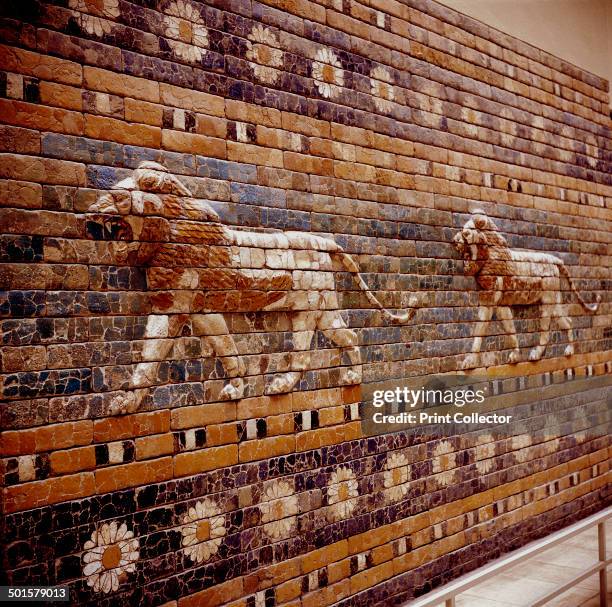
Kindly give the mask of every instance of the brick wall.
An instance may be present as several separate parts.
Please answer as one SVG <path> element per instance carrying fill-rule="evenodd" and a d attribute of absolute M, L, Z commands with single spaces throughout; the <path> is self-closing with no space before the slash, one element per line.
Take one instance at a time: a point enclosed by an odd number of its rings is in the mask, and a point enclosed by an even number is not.
<path fill-rule="evenodd" d="M 609 503 L 610 254 L 612 189 L 608 82 L 447 8 L 426 0 L 286 0 L 133 0 L 27 0 L 2 6 L 0 61 L 0 271 L 3 515 L 3 584 L 68 584 L 74 604 L 112 605 L 160 604 L 256 606 L 395 605 Z M 291 370 L 295 338 L 292 311 L 267 311 L 227 294 L 196 310 L 178 269 L 170 276 L 117 258 L 118 244 L 92 235 L 91 210 L 116 183 L 132 176 L 142 161 L 159 162 L 227 225 L 312 232 L 331 238 L 358 262 L 365 282 L 384 306 L 398 311 L 417 297 L 418 311 L 410 323 L 391 325 L 343 268 L 333 272 L 342 319 L 358 338 L 364 383 L 457 371 L 471 350 L 481 291 L 451 243 L 474 209 L 484 209 L 513 247 L 555 254 L 563 260 L 578 289 L 590 301 L 603 298 L 597 314 L 586 313 L 564 282 L 562 298 L 574 325 L 575 355 L 564 356 L 568 335 L 556 326 L 541 362 L 526 360 L 541 335 L 538 306 L 515 309 L 521 363 L 510 364 L 511 344 L 498 322 L 490 325 L 480 364 L 514 400 L 521 422 L 502 433 L 472 433 L 451 437 L 398 433 L 366 438 L 361 429 L 361 384 L 346 380 L 347 352 L 323 330 L 316 332 L 310 365 L 290 394 L 265 394 L 276 373 Z M 228 352 L 197 332 L 191 314 L 222 312 L 244 367 L 245 398 L 219 400 L 228 379 Z M 137 406 L 123 406 L 134 389 L 134 372 L 144 360 L 155 363 Z M 168 244 L 165 270 L 198 241 L 180 240 Z M 153 337 L 172 339 L 172 353 L 151 358 L 146 352 Z M 155 316 L 175 327 L 175 332 L 153 335 L 149 324 Z M 215 295 L 220 274 L 199 281 L 199 291 Z"/>

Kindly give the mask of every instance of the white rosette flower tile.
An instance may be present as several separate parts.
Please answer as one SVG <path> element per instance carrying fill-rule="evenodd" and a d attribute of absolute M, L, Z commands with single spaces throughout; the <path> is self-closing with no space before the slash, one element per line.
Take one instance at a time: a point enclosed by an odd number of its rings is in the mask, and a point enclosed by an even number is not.
<path fill-rule="evenodd" d="M 283 52 L 278 47 L 279 43 L 277 37 L 270 29 L 258 24 L 254 26 L 249 36 L 248 49 L 245 55 L 249 61 L 255 76 L 260 80 L 269 84 L 275 84 L 280 75 L 279 69 L 283 64 Z"/>
<path fill-rule="evenodd" d="M 225 519 L 218 506 L 211 500 L 207 498 L 198 502 L 189 509 L 182 519 L 183 526 L 181 528 L 182 540 L 185 554 L 195 563 L 201 563 L 208 560 L 217 553 L 222 542 L 222 538 L 226 535 Z"/>
<path fill-rule="evenodd" d="M 332 519 L 337 520 L 349 518 L 352 514 L 357 504 L 358 490 L 358 484 L 353 471 L 346 466 L 342 466 L 332 473 L 328 482 L 327 489 L 327 501 L 330 508 L 329 512 Z"/>
<path fill-rule="evenodd" d="M 164 16 L 165 34 L 169 37 L 168 44 L 178 57 L 188 62 L 200 62 L 204 56 L 209 43 L 209 35 L 198 8 L 185 0 L 174 0 L 166 7 Z"/>
<path fill-rule="evenodd" d="M 136 563 L 139 557 L 139 541 L 124 523 L 120 525 L 114 521 L 109 524 L 105 523 L 100 526 L 92 533 L 91 538 L 84 545 L 83 566 L 83 573 L 89 586 L 96 592 L 108 593 L 117 591 L 127 574 L 135 571 Z"/>
<path fill-rule="evenodd" d="M 322 48 L 317 51 L 312 67 L 312 75 L 318 90 L 321 95 L 326 98 L 330 98 L 336 96 L 340 91 L 340 87 L 344 86 L 344 73 L 340 61 L 333 51 L 327 48 Z"/>
<path fill-rule="evenodd" d="M 401 453 L 393 453 L 388 456 L 385 466 L 385 469 L 383 478 L 386 496 L 390 502 L 395 502 L 401 500 L 406 494 L 408 490 L 408 483 L 410 475 L 408 465 L 408 461 L 405 455 Z"/>
<path fill-rule="evenodd" d="M 112 32 L 112 23 L 106 19 L 115 19 L 120 15 L 119 0 L 69 0 L 68 6 L 72 9 L 80 12 L 78 20 L 82 29 L 91 35 L 99 37 Z"/>
<path fill-rule="evenodd" d="M 435 479 L 439 486 L 443 487 L 451 484 L 455 481 L 456 465 L 456 455 L 452 443 L 448 441 L 442 441 L 434 448 L 432 463 L 432 470 L 435 475 Z"/>
<path fill-rule="evenodd" d="M 259 506 L 264 533 L 272 540 L 280 540 L 291 536 L 296 527 L 296 516 L 299 510 L 298 499 L 294 492 L 294 488 L 286 481 L 281 480 L 274 481 L 266 487 L 263 494 L 262 501 Z"/>

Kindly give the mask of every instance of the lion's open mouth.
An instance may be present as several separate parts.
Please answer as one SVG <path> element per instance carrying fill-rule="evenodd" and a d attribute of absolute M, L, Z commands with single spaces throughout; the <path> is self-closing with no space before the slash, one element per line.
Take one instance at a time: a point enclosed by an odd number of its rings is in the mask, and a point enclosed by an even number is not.
<path fill-rule="evenodd" d="M 100 215 L 96 216 L 91 216 L 86 223 L 86 232 L 89 238 L 94 240 L 115 241 L 133 241 L 133 236 L 132 227 L 125 219 L 119 216 Z"/>

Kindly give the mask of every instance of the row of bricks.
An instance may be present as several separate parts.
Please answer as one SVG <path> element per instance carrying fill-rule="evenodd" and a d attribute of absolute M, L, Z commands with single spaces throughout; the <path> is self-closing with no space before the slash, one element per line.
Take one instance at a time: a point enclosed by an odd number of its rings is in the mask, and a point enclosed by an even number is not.
<path fill-rule="evenodd" d="M 120 464 L 174 454 L 181 451 L 238 443 L 243 441 L 296 433 L 296 451 L 303 451 L 333 444 L 344 436 L 343 428 L 332 428 L 323 433 L 316 429 L 342 424 L 358 418 L 357 404 L 348 406 L 324 407 L 295 414 L 274 414 L 259 405 L 257 413 L 266 417 L 252 418 L 256 412 L 249 408 L 247 422 L 215 423 L 234 419 L 224 409 L 215 420 L 214 412 L 206 409 L 220 409 L 213 406 L 185 408 L 178 410 L 181 414 L 173 416 L 171 428 L 187 430 L 154 434 L 161 429 L 149 419 L 140 424 L 133 418 L 105 430 L 94 424 L 94 442 L 112 441 L 104 445 L 78 447 L 66 450 L 54 450 L 50 455 L 27 455 L 3 460 L 6 485 L 47 478 L 50 474 L 54 476 L 88 470 L 107 464 Z M 521 462 L 542 457 L 550 451 L 545 442 L 518 449 L 517 456 Z M 487 446 L 487 455 L 508 453 L 522 444 L 513 438 Z M 479 454 L 483 447 L 479 444 L 478 448 L 469 448 L 461 456 L 465 463 L 483 459 Z M 418 462 L 424 459 L 424 445 L 411 450 L 410 461 Z M 559 426 L 548 425 L 545 437 L 548 441 L 561 434 Z M 456 455 L 451 452 L 445 459 L 450 458 L 448 463 L 456 462 Z M 45 447 L 42 441 L 34 448 L 39 454 Z M 441 459 L 437 464 L 443 468 L 447 465 Z M 588 433 L 597 434 L 597 429 L 589 428 Z M 537 437 L 533 435 L 530 442 L 537 443 Z M 551 444 L 555 450 L 556 440 Z M 58 449 L 63 445 L 54 445 Z M 205 427 L 198 427 L 201 422 Z M 491 467 L 488 461 L 486 468 Z"/>
<path fill-rule="evenodd" d="M 110 403 L 115 394 L 111 392 L 103 395 L 96 395 L 91 409 L 81 395 L 11 401 L 7 403 L 0 409 L 2 424 L 6 431 L 81 420 L 107 414 L 110 409 Z M 539 363 L 538 368 L 525 362 L 514 365 L 499 366 L 494 370 L 502 377 L 508 377 L 502 383 L 502 391 L 513 390 L 512 385 L 505 387 L 506 383 L 516 381 L 512 378 L 524 374 L 527 379 L 527 386 L 541 386 L 557 383 L 563 384 L 569 379 L 578 379 L 609 374 L 612 367 L 612 362 L 606 360 L 606 354 L 578 355 L 583 366 L 563 368 L 564 359 L 553 359 Z M 230 419 L 235 419 L 232 408 L 226 403 L 220 404 L 208 403 L 204 409 L 199 405 L 186 405 L 177 409 L 170 415 L 181 416 L 181 409 L 189 413 L 182 424 L 182 428 L 188 428 L 227 421 L 226 417 L 209 419 L 206 415 L 200 417 L 203 411 L 211 412 L 218 410 L 230 412 Z M 341 392 L 350 392 L 351 388 L 333 388 L 304 392 L 306 400 L 295 400 L 293 411 L 304 411 L 321 408 L 328 403 L 337 401 Z M 276 404 L 282 401 L 265 397 L 248 398 L 249 408 L 240 410 L 240 415 L 237 419 L 279 414 L 284 409 L 277 409 Z M 540 368 L 544 368 L 544 375 L 528 375 L 538 373 Z M 385 369 L 385 377 L 390 377 Z"/>
<path fill-rule="evenodd" d="M 385 217 L 385 209 L 377 206 L 381 203 L 411 207 L 438 206 L 433 204 L 434 195 L 507 205 L 518 207 L 548 210 L 553 214 L 583 215 L 609 219 L 609 210 L 605 209 L 610 198 L 608 188 L 597 187 L 598 194 L 517 180 L 485 172 L 427 162 L 426 174 L 411 175 L 364 165 L 356 165 L 362 169 L 351 180 L 343 177 L 346 163 L 329 159 L 330 167 L 329 174 L 318 174 L 314 165 L 309 177 L 293 169 L 277 169 L 288 175 L 304 175 L 287 190 L 278 187 L 283 184 L 279 174 L 271 173 L 257 186 L 242 186 L 235 182 L 220 182 L 206 178 L 193 177 L 185 179 L 201 196 L 246 206 L 244 210 L 253 213 L 256 202 L 270 196 L 269 207 L 323 214 L 334 204 L 338 204 L 341 211 L 334 220 L 352 216 L 366 220 Z M 65 206 L 72 200 L 76 210 L 85 210 L 81 205 L 95 201 L 96 192 L 93 188 L 102 186 L 100 178 L 108 179 L 108 169 L 100 165 L 84 165 L 67 160 L 61 161 L 51 158 L 9 154 L 1 154 L 0 159 L 0 175 L 7 180 L 0 195 L 1 206 L 34 209 L 43 208 L 51 203 L 53 208 L 57 208 L 57 200 L 48 200 L 52 185 L 78 187 L 77 191 L 66 188 Z M 409 180 L 414 187 L 389 190 L 396 177 L 404 181 Z M 361 183 L 368 184 L 355 200 L 350 199 L 349 190 Z M 327 194 L 319 193 L 321 179 L 331 187 Z M 67 172 L 60 175 L 54 171 L 61 163 Z M 416 212 L 403 210 L 404 215 Z"/>
<path fill-rule="evenodd" d="M 572 472 L 569 477 L 556 475 L 565 473 L 564 467 L 557 467 L 553 473 L 538 473 L 538 481 L 546 474 L 548 486 L 555 485 L 554 493 L 529 489 L 530 481 L 524 481 L 520 485 L 513 483 L 509 485 L 510 489 L 502 488 L 495 496 L 490 492 L 484 494 L 487 498 L 485 504 L 492 499 L 492 503 L 480 506 L 474 503 L 475 496 L 439 507 L 410 519 L 416 525 L 411 525 L 408 531 L 413 534 L 416 544 L 412 548 L 417 548 L 448 535 L 453 535 L 463 528 L 472 528 L 465 534 L 472 542 L 479 537 L 489 537 L 508 520 L 507 516 L 497 520 L 492 524 L 481 525 L 473 527 L 475 521 L 485 521 L 497 513 L 503 513 L 507 507 L 517 508 L 519 504 L 545 499 L 547 495 L 558 493 L 566 487 L 586 482 L 598 475 L 605 474 L 606 466 L 601 464 L 595 464 L 584 470 L 590 459 L 600 463 L 603 457 L 599 454 L 592 454 L 582 458 L 577 466 L 578 472 Z M 341 556 L 340 561 L 355 555 L 367 558 L 368 567 L 405 553 L 407 541 L 401 551 L 393 550 L 389 544 L 397 545 L 398 541 L 388 537 L 388 532 L 381 535 L 368 533 L 348 538 L 348 550 Z M 339 566 L 343 572 L 348 563 L 341 564 L 331 557 L 332 553 L 326 548 L 292 560 L 277 573 L 276 566 L 271 566 L 271 574 L 263 583 L 265 588 L 303 574 L 300 563 L 304 563 L 306 569 L 305 573 L 312 573 L 318 568 L 324 569 L 329 566 L 336 571 Z M 397 530 L 401 527 L 397 523 L 384 528 Z M 405 521 L 399 536 L 406 532 Z M 334 545 L 347 545 L 347 539 Z M 349 570 L 354 573 L 352 562 Z M 277 579 L 278 573 L 285 579 Z M 521 493 L 522 486 L 526 489 Z"/>
<path fill-rule="evenodd" d="M 13 431 L 6 431 L 2 433 L 1 455 L 16 455 L 42 452 L 89 444 L 93 442 L 102 442 L 155 434 L 181 429 L 220 424 L 234 420 L 246 420 L 273 415 L 280 416 L 284 413 L 323 409 L 340 400 L 344 404 L 353 404 L 358 397 L 359 387 L 335 388 L 311 392 L 299 392 L 284 396 L 247 398 L 237 402 L 209 403 L 201 405 L 182 407 L 172 410 L 167 409 L 159 411 L 140 413 L 94 420 L 86 420 L 53 424 L 27 430 Z"/>
<path fill-rule="evenodd" d="M 51 474 L 55 476 L 93 469 L 100 465 L 125 463 L 169 455 L 188 450 L 195 450 L 199 448 L 241 443 L 246 440 L 261 439 L 296 433 L 296 450 L 301 452 L 323 445 L 334 444 L 334 438 L 344 436 L 344 423 L 350 420 L 350 408 L 339 406 L 295 414 L 273 415 L 267 413 L 265 418 L 251 419 L 241 423 L 209 424 L 199 429 L 190 419 L 188 431 L 157 434 L 124 441 L 113 441 L 104 446 L 87 446 L 64 450 L 55 450 L 47 457 L 29 455 L 4 460 L 6 474 L 11 474 L 11 484 L 39 479 L 41 475 L 47 475 L 47 464 Z M 94 426 L 94 442 L 112 441 L 102 431 Z M 134 438 L 131 432 L 123 432 L 124 428 L 114 428 L 114 433 L 130 439 Z M 149 434 L 157 429 L 139 427 L 134 435 Z M 343 425 L 325 432 L 316 430 Z"/>
<path fill-rule="evenodd" d="M 272 109 L 268 111 L 256 107 L 245 112 L 245 104 L 235 100 L 226 100 L 216 97 L 218 108 L 213 107 L 211 112 L 199 111 L 203 103 L 199 103 L 196 92 L 196 104 L 185 102 L 185 89 L 171 85 L 162 85 L 159 104 L 105 92 L 96 92 L 37 79 L 30 81 L 19 73 L 7 72 L 5 76 L 11 84 L 3 96 L 14 99 L 81 112 L 158 127 L 168 127 L 220 138 L 230 137 L 235 140 L 254 140 L 267 147 L 283 147 L 295 151 L 307 151 L 315 155 L 328 155 L 329 151 L 315 139 L 309 142 L 301 138 L 283 118 L 288 114 Z M 581 154 L 591 162 L 601 159 L 596 148 L 606 145 L 605 141 L 587 133 L 577 133 L 576 128 L 542 118 L 519 121 L 522 116 L 508 116 L 507 106 L 496 102 L 478 103 L 469 96 L 461 105 L 444 99 L 444 90 L 437 91 L 430 81 L 426 81 L 427 95 L 415 89 L 405 93 L 410 107 L 426 115 L 435 114 L 461 122 L 468 122 L 472 125 L 467 133 L 475 126 L 479 126 L 481 132 L 498 132 L 511 136 L 517 136 L 517 124 L 520 124 L 522 137 L 530 140 L 535 145 L 544 144 Z M 303 117 L 305 123 L 318 126 L 318 134 L 324 138 L 330 127 L 318 120 Z M 208 101 L 208 93 L 198 93 L 204 96 L 201 102 Z M 335 153 L 346 154 L 340 147 Z M 573 163 L 573 157 L 569 154 L 568 161 Z M 408 149 L 411 145 L 405 142 L 404 147 Z M 287 134 L 279 130 L 282 125 Z M 387 136 L 379 135 L 383 142 Z M 100 68 L 85 68 L 95 70 Z"/>
<path fill-rule="evenodd" d="M 0 348 L 0 372 L 6 374 L 48 370 L 105 367 L 120 364 L 130 365 L 140 362 L 146 342 L 136 340 L 131 342 L 84 342 L 80 336 L 79 341 L 69 345 L 62 344 L 43 346 L 8 346 Z M 246 366 L 245 376 L 258 375 L 261 371 L 261 352 L 269 352 L 266 364 L 266 371 L 281 370 L 286 367 L 276 347 L 287 337 L 283 334 L 273 336 L 266 334 L 244 334 L 244 339 L 237 338 L 237 334 L 233 334 L 234 340 L 242 346 L 242 342 L 249 348 L 241 354 Z M 185 369 L 190 361 L 212 357 L 211 346 L 197 338 L 177 338 L 168 343 L 172 362 L 185 361 L 184 366 L 175 366 L 175 372 Z M 371 328 L 360 332 L 364 343 L 362 347 L 362 359 L 367 362 L 397 349 L 392 332 L 387 339 L 383 337 L 372 343 L 369 336 L 376 331 Z M 446 329 L 437 325 L 420 327 L 405 331 L 401 338 L 407 344 L 422 336 L 435 340 L 444 340 Z M 328 348 L 321 345 L 317 349 L 317 362 L 310 369 L 322 369 L 340 364 L 341 352 L 336 348 Z M 605 316 L 589 331 L 578 331 L 579 341 L 586 345 L 607 339 Z M 538 341 L 525 333 L 539 333 L 539 320 L 518 323 L 521 336 L 520 344 L 526 347 Z M 488 336 L 489 341 L 496 338 L 503 343 L 504 332 L 499 329 Z M 567 340 L 560 331 L 555 331 L 552 336 L 556 343 L 563 343 Z M 463 326 L 464 336 L 468 335 L 466 329 L 472 325 Z M 454 344 L 446 343 L 452 347 L 449 355 L 453 354 Z"/>
<path fill-rule="evenodd" d="M 150 148 L 162 148 L 176 152 L 201 154 L 209 157 L 261 165 L 297 172 L 303 172 L 324 177 L 351 178 L 363 182 L 408 189 L 428 191 L 434 186 L 433 192 L 449 194 L 454 192 L 442 177 L 448 176 L 456 180 L 462 176 L 454 169 L 442 167 L 442 172 L 434 172 L 428 164 L 422 167 L 414 159 L 399 157 L 396 170 L 332 159 L 338 151 L 331 140 L 320 140 L 321 145 L 309 146 L 309 152 L 314 150 L 318 155 L 311 155 L 264 146 L 272 144 L 295 148 L 276 133 L 265 132 L 258 142 L 264 145 L 234 141 L 187 132 L 128 122 L 94 114 L 84 114 L 21 102 L 0 99 L 3 121 L 12 125 L 73 135 L 81 135 L 100 140 L 108 140 L 128 145 L 144 145 Z M 549 146 L 513 136 L 504 136 L 504 142 L 496 135 L 491 143 L 484 143 L 473 136 L 482 137 L 488 130 L 481 128 L 471 137 L 466 138 L 462 123 L 448 119 L 450 135 L 442 135 L 450 149 L 460 152 L 468 151 L 486 159 L 495 160 L 497 151 L 510 151 L 514 148 L 522 153 L 521 159 L 531 161 L 522 163 L 537 168 L 547 168 L 555 172 L 566 173 L 566 166 L 575 159 L 573 152 L 554 150 Z M 383 152 L 370 152 L 363 150 L 364 160 L 381 163 Z M 477 186 L 462 183 L 463 187 L 455 186 L 457 192 L 478 192 Z M 421 169 L 436 176 L 410 174 Z M 359 169 L 355 174 L 350 170 L 354 163 Z M 349 158 L 357 151 L 349 149 Z"/>
<path fill-rule="evenodd" d="M 530 200 L 534 197 L 557 198 L 562 205 L 578 202 L 582 205 L 597 204 L 598 198 L 608 195 L 609 187 L 566 177 L 552 175 L 538 170 L 527 169 L 480 157 L 482 146 L 472 154 L 459 153 L 416 143 L 414 147 L 415 158 L 405 154 L 398 157 L 408 164 L 404 167 L 415 174 L 410 177 L 423 183 L 437 183 L 442 174 L 452 182 L 464 180 L 466 186 L 478 187 L 485 195 L 484 200 L 494 200 L 501 203 Z M 42 135 L 42 147 L 37 132 L 4 125 L 6 150 L 49 154 L 64 160 L 77 159 L 96 164 L 104 154 L 101 142 L 51 134 Z M 330 175 L 313 175 L 309 178 L 298 171 L 268 167 L 258 167 L 255 183 L 272 186 L 272 179 L 283 189 L 317 192 L 317 180 L 334 178 Z M 350 158 L 356 157 L 355 146 L 370 138 L 373 132 L 356 129 L 352 132 L 332 122 L 333 140 L 317 139 L 332 148 L 332 156 L 339 145 L 345 146 Z M 40 164 L 11 171 L 6 166 L 2 177 L 45 182 L 59 183 L 52 168 L 58 161 L 40 159 Z M 86 174 L 75 173 L 62 177 L 59 182 L 65 185 L 85 185 Z M 259 146 L 229 142 L 239 156 L 243 149 L 246 156 Z M 113 157 L 120 161 L 123 156 L 123 145 L 112 143 Z M 291 162 L 301 160 L 305 156 L 288 152 L 286 156 Z M 385 142 L 379 149 L 382 155 L 389 155 L 389 148 Z M 222 191 L 229 189 L 226 182 L 214 184 Z M 309 163 L 325 163 L 326 159 L 312 157 Z M 172 131 L 174 137 L 189 136 L 193 134 Z M 337 196 L 343 195 L 339 182 L 335 187 Z M 192 150 L 188 150 L 185 160 L 190 159 L 193 167 Z M 254 163 L 243 168 L 256 170 L 257 158 Z M 283 182 L 281 178 L 283 174 L 293 177 Z M 177 172 L 189 170 L 185 163 Z M 488 198 L 486 192 L 495 193 L 496 198 Z M 195 180 L 194 183 L 207 184 L 206 180 Z M 460 187 L 448 184 L 447 189 Z M 270 150 L 282 155 L 281 150 Z M 76 168 L 83 165 L 67 164 Z M 234 178 L 240 180 L 240 172 Z M 229 200 L 229 191 L 224 197 Z M 376 147 L 376 140 L 370 143 Z"/>
<path fill-rule="evenodd" d="M 223 382 L 214 368 L 215 362 L 226 362 L 223 358 L 206 355 L 198 356 L 194 353 L 188 357 L 170 355 L 170 361 L 148 362 L 138 372 L 146 371 L 151 378 L 137 386 L 130 384 L 136 372 L 136 364 L 112 364 L 104 367 L 102 360 L 89 367 L 73 367 L 70 360 L 53 370 L 23 369 L 0 376 L 3 395 L 7 400 L 32 399 L 64 395 L 77 395 L 91 391 L 108 394 L 126 387 L 156 387 L 160 394 L 152 394 L 153 407 L 159 408 L 171 395 L 181 404 L 198 403 L 216 395 Z M 363 345 L 361 351 L 366 377 L 370 381 L 377 381 L 384 377 L 403 377 L 395 374 L 404 371 L 410 376 L 419 371 L 432 373 L 456 370 L 471 344 L 472 334 L 466 330 L 461 337 L 428 340 L 423 346 L 416 336 L 407 336 L 409 347 L 392 343 L 385 345 Z M 273 374 L 289 370 L 289 362 L 285 353 L 266 353 L 263 366 L 261 351 L 244 357 L 246 365 L 245 374 L 252 394 L 261 394 Z M 610 341 L 606 328 L 593 331 L 578 331 L 574 358 L 561 365 L 563 369 L 574 369 L 586 363 L 604 362 Z M 348 363 L 342 359 L 342 350 L 323 346 L 317 350 L 316 360 L 307 362 L 309 388 L 328 387 L 338 380 L 339 369 L 328 369 Z M 496 366 L 505 363 L 513 347 L 506 335 L 502 333 L 486 337 L 482 366 Z M 556 357 L 561 354 L 568 340 L 563 331 L 554 331 L 553 336 L 552 357 L 529 367 L 531 373 L 542 373 L 548 365 L 560 363 Z M 520 334 L 519 347 L 524 352 L 539 343 L 538 332 Z M 18 353 L 8 352 L 10 364 L 19 366 L 21 352 L 27 357 L 33 350 L 27 349 Z M 286 342 L 282 333 L 276 341 L 277 345 Z M 167 389 L 160 388 L 158 384 L 165 384 Z M 40 351 L 33 351 L 40 359 Z M 250 338 L 246 337 L 245 343 L 250 343 Z M 384 361 L 387 368 L 380 368 Z"/>
<path fill-rule="evenodd" d="M 448 48 L 448 42 L 444 43 L 445 38 L 466 47 L 496 58 L 498 62 L 512 65 L 540 76 L 544 79 L 562 83 L 566 86 L 576 85 L 576 90 L 605 102 L 606 89 L 604 80 L 586 73 L 582 70 L 518 39 L 512 37 L 441 4 L 419 3 L 415 6 L 395 0 L 372 0 L 367 8 L 362 2 L 349 2 L 347 11 L 354 18 L 373 23 L 378 21 L 377 11 L 390 15 L 391 31 L 412 38 L 419 38 L 418 33 L 420 28 L 432 34 L 428 39 L 434 44 L 438 42 L 441 49 Z M 290 12 L 299 11 L 303 7 L 294 7 L 292 11 L 287 2 L 283 8 Z M 339 6 L 332 6 L 327 13 L 331 15 Z M 470 54 L 474 61 L 478 60 L 476 54 Z"/>
<path fill-rule="evenodd" d="M 212 117 L 251 122 L 265 126 L 292 130 L 297 127 L 299 132 L 313 136 L 329 137 L 329 122 L 299 115 L 297 125 L 293 126 L 290 120 L 291 114 L 285 111 L 251 105 L 233 99 L 225 99 L 202 92 L 113 72 L 95 67 L 84 66 L 84 91 L 97 91 L 101 93 L 126 99 L 126 118 L 141 116 L 159 116 L 159 105 L 182 109 Z M 67 85 L 58 85 L 42 80 L 45 84 L 40 95 L 42 103 L 80 111 L 83 107 L 81 89 Z M 580 142 L 605 145 L 605 141 L 599 140 L 575 126 L 569 126 L 560 114 L 556 121 L 549 118 L 533 118 L 523 124 L 528 127 L 533 125 Z M 38 61 L 37 68 L 47 60 L 57 61 L 57 59 L 32 54 L 28 51 L 7 47 L 0 47 L 0 51 L 8 55 L 5 69 L 44 78 L 47 72 L 38 72 L 27 68 L 37 57 Z M 431 102 L 422 103 L 432 95 L 438 94 L 438 103 L 432 104 L 436 108 L 441 100 L 444 104 L 444 88 L 434 88 L 429 79 L 421 81 L 429 95 L 411 90 L 410 103 L 423 99 L 415 108 L 426 109 L 432 106 Z M 464 105 L 475 110 L 464 109 L 469 118 L 477 117 L 482 103 L 477 102 L 478 97 L 464 90 Z M 486 105 L 487 112 L 500 117 L 506 117 L 508 104 L 506 100 L 502 103 L 491 101 Z M 11 53 L 18 53 L 18 57 L 11 58 Z M 110 101 L 110 97 L 104 99 L 105 104 Z"/>
<path fill-rule="evenodd" d="M 61 403 L 71 404 L 70 415 L 80 419 L 83 415 L 82 393 L 88 393 L 93 387 L 96 391 L 90 415 L 108 415 L 113 409 L 112 400 L 124 394 L 113 390 L 121 390 L 130 383 L 133 372 L 132 367 L 93 368 L 93 371 L 87 368 L 10 374 L 3 377 L 5 402 L 4 412 L 15 420 L 40 417 L 37 412 L 47 409 L 62 420 Z M 566 344 L 560 340 L 552 349 L 553 356 L 542 360 L 536 365 L 528 361 L 525 348 L 524 362 L 507 364 L 511 350 L 506 339 L 491 339 L 486 342 L 495 345 L 495 351 L 485 351 L 480 364 L 489 367 L 502 376 L 530 375 L 548 373 L 569 379 L 609 372 L 609 338 L 602 340 L 584 342 L 586 353 L 577 353 L 570 359 L 562 355 Z M 400 357 L 396 347 L 372 348 L 366 351 L 368 356 L 363 367 L 366 381 L 373 382 L 424 374 L 452 372 L 457 370 L 467 348 L 467 339 L 458 344 L 443 340 L 433 348 L 414 345 L 413 351 Z M 213 379 L 211 368 L 215 361 L 195 359 L 185 366 L 180 360 L 161 364 L 157 370 L 151 365 L 146 369 L 157 374 L 157 379 L 146 384 L 154 386 L 147 400 L 149 408 L 160 408 L 172 397 L 175 407 L 196 405 L 218 397 L 224 383 L 222 379 Z M 341 383 L 340 368 L 321 368 L 307 371 L 301 386 L 308 390 L 334 387 Z M 261 395 L 276 372 L 288 370 L 281 357 L 274 357 L 270 362 L 279 364 L 247 377 L 250 395 Z M 329 360 L 322 361 L 338 366 L 341 362 L 337 353 L 329 352 Z M 24 397 L 37 404 L 29 406 Z M 532 338 L 528 341 L 532 347 L 537 341 Z M 386 360 L 381 356 L 387 353 Z"/>
<path fill-rule="evenodd" d="M 191 133 L 126 122 L 93 114 L 61 116 L 66 110 L 42 111 L 36 106 L 22 102 L 0 100 L 0 107 L 5 122 L 13 125 L 76 135 L 84 135 L 93 139 L 108 140 L 128 145 L 144 145 L 150 148 L 162 148 L 181 153 L 193 153 L 233 161 L 253 164 L 321 177 L 349 180 L 359 183 L 368 183 L 408 190 L 422 191 L 468 198 L 479 199 L 481 189 L 495 190 L 492 183 L 492 173 L 488 178 L 478 171 L 470 172 L 451 166 L 420 162 L 411 158 L 397 157 L 396 170 L 362 163 L 334 159 L 334 143 L 330 140 L 321 140 L 325 145 L 315 150 L 328 158 L 304 154 L 256 144 L 238 142 Z M 5 168 L 2 176 L 47 183 L 85 186 L 86 175 L 77 173 L 63 175 L 45 171 L 47 165 L 59 161 L 43 160 L 29 167 L 15 167 L 8 175 Z M 501 177 L 494 186 L 505 184 L 506 198 L 528 201 L 534 195 L 539 195 L 541 188 L 527 188 L 526 193 L 508 191 L 511 185 L 506 178 Z M 495 147 L 491 144 L 479 144 L 482 157 L 495 158 Z M 383 152 L 370 152 L 364 149 L 363 154 L 368 162 L 380 162 Z M 520 148 L 537 152 L 537 145 L 522 138 Z M 558 166 L 563 167 L 573 155 L 567 151 Z M 591 189 L 598 190 L 606 196 L 610 188 L 593 185 Z M 276 135 L 269 139 L 264 137 L 264 144 L 279 144 Z M 520 206 L 534 206 L 524 203 Z"/>
<path fill-rule="evenodd" d="M 588 123 L 587 122 L 587 124 L 588 124 Z"/>

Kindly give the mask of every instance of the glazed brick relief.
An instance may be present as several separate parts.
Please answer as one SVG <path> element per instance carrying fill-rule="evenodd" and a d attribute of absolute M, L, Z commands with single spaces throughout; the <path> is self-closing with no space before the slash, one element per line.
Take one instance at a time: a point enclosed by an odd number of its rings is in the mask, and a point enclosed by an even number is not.
<path fill-rule="evenodd" d="M 32 0 L 2 6 L 0 58 L 0 346 L 3 584 L 68 584 L 74 604 L 229 605 L 233 607 L 397 605 L 609 503 L 611 155 L 608 82 L 433 2 L 421 0 L 222 1 L 156 0 Z M 375 382 L 466 370 L 482 379 L 485 368 L 494 402 L 510 402 L 515 421 L 504 429 L 449 436 L 403 432 L 364 436 L 362 388 Z M 539 282 L 514 284 L 516 275 Z"/>

